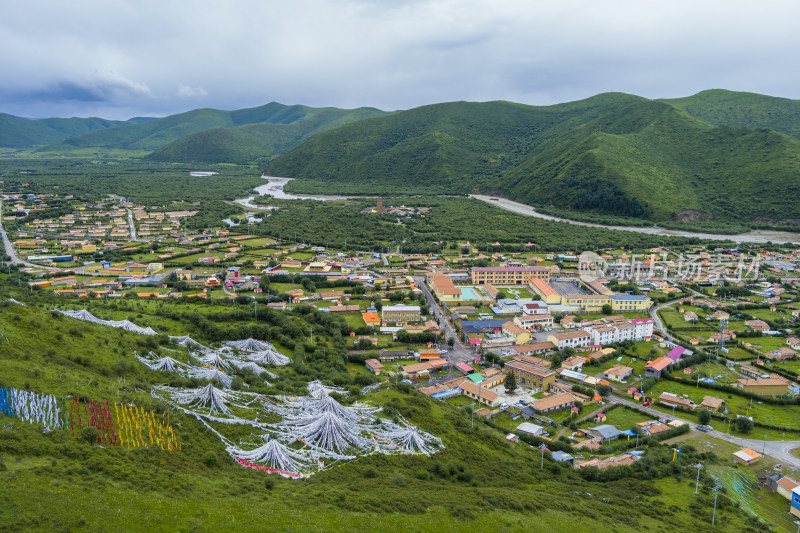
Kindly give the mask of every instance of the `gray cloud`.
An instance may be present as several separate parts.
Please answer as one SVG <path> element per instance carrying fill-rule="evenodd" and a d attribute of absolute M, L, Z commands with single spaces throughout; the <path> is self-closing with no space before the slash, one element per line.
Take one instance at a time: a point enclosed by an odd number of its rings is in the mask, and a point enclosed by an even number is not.
<path fill-rule="evenodd" d="M 6 3 L 0 7 L 0 62 L 0 111 L 25 116 L 97 115 L 112 118 L 181 112 L 194 107 L 241 108 L 271 101 L 349 107 L 368 105 L 395 110 L 442 101 L 500 99 L 545 105 L 614 90 L 650 97 L 686 96 L 707 88 L 726 88 L 800 98 L 800 73 L 793 67 L 800 36 L 792 26 L 800 17 L 800 3 L 768 0 L 758 3 L 678 0 L 665 4 L 626 0 L 540 2 L 525 0 L 416 0 L 397 2 L 354 0 L 298 0 L 293 3 L 257 0 L 177 2 L 74 0 L 68 3 L 53 0 L 34 3 Z"/>

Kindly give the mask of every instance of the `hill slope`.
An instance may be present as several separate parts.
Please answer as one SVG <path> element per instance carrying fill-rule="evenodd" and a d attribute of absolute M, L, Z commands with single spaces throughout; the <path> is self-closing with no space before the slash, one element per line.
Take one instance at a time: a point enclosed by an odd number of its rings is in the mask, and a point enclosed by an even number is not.
<path fill-rule="evenodd" d="M 666 103 L 618 93 L 609 93 L 572 103 L 538 108 L 504 102 L 435 104 L 349 125 L 317 136 L 266 166 L 268 174 L 310 179 L 315 186 L 325 182 L 331 192 L 385 193 L 406 190 L 441 193 L 490 192 L 535 205 L 552 205 L 561 208 L 667 221 L 686 209 L 703 210 L 715 220 L 800 219 L 800 205 L 790 199 L 799 192 L 796 177 L 800 171 L 800 141 L 771 130 L 713 126 Z M 303 189 L 303 180 L 296 181 L 295 190 Z"/>
<path fill-rule="evenodd" d="M 660 100 L 714 125 L 739 126 L 753 128 L 768 128 L 800 139 L 800 101 L 751 93 L 714 89 L 701 92 L 690 97 Z"/>
<path fill-rule="evenodd" d="M 58 145 L 45 147 L 42 151 L 53 151 L 92 147 L 137 150 L 156 150 L 162 148 L 186 135 L 214 128 L 229 128 L 257 123 L 290 124 L 316 114 L 324 110 L 295 105 L 289 106 L 273 102 L 263 106 L 232 111 L 227 111 L 212 109 L 198 109 L 142 123 L 121 125 L 102 131 L 91 132 L 66 139 Z M 372 111 L 379 114 L 379 110 L 369 110 L 364 112 Z"/>
<path fill-rule="evenodd" d="M 315 109 L 302 107 L 293 115 L 287 115 L 279 118 L 290 122 L 263 122 L 230 128 L 218 127 L 187 135 L 152 153 L 147 159 L 172 162 L 220 162 L 247 163 L 257 161 L 264 162 L 279 154 L 284 153 L 318 132 L 330 130 L 352 122 L 385 114 L 381 111 L 373 108 L 362 108 L 351 110 L 328 108 Z"/>
<path fill-rule="evenodd" d="M 51 144 L 59 142 L 69 137 L 97 130 L 105 129 L 126 123 L 119 121 L 113 121 L 97 118 L 53 118 L 33 120 L 2 113 L 0 113 L 0 147 L 6 147 L 17 148 Z"/>
<path fill-rule="evenodd" d="M 669 515 L 669 528 L 710 531 L 709 478 L 704 469 L 701 495 L 694 495 L 693 468 L 673 463 L 670 447 L 641 444 L 646 453 L 638 468 L 575 471 L 567 464 L 554 463 L 547 453 L 540 468 L 540 451 L 524 443 L 509 443 L 501 430 L 478 418 L 472 428 L 467 412 L 426 397 L 402 385 L 366 395 L 365 402 L 383 407 L 385 416 L 404 418 L 443 439 L 446 449 L 434 456 L 373 454 L 333 466 L 303 481 L 285 479 L 236 465 L 210 427 L 174 408 L 168 412 L 181 449 L 171 451 L 154 446 L 101 446 L 69 426 L 44 433 L 40 426 L 0 414 L 0 473 L 6 529 L 18 531 L 97 530 L 115 529 L 125 531 L 224 530 L 263 531 L 265 522 L 275 531 L 391 530 L 406 531 L 493 530 L 502 522 L 505 530 L 563 531 L 578 519 L 586 530 L 639 531 L 664 530 L 664 516 Z M 0 386 L 54 394 L 68 415 L 73 396 L 120 403 L 161 414 L 167 407 L 149 395 L 151 384 L 168 382 L 179 387 L 199 385 L 167 373 L 150 371 L 132 357 L 132 350 L 160 349 L 153 338 L 67 318 L 36 306 L 71 305 L 42 294 L 14 290 L 5 273 L 0 275 L 0 323 L 4 324 L 4 350 L 0 351 Z M 244 320 L 218 320 L 222 313 L 237 316 L 232 305 L 177 304 L 185 311 L 166 314 L 156 301 L 143 306 L 123 301 L 109 305 L 101 301 L 84 302 L 99 316 L 121 316 L 139 311 L 136 321 L 172 333 L 202 333 L 210 320 L 224 328 L 252 327 Z M 277 369 L 280 394 L 294 394 L 293 382 L 317 376 L 328 381 L 332 369 L 345 367 L 340 358 L 312 358 L 309 350 L 307 366 Z M 749 516 L 722 493 L 715 518 L 733 531 L 763 531 L 766 525 Z M 685 465 L 702 458 L 706 465 L 717 460 L 684 445 Z M 26 302 L 24 307 L 7 302 L 10 295 Z M 307 325 L 298 314 L 295 325 Z M 248 438 L 249 429 L 242 429 L 241 438 Z M 683 475 L 688 482 L 675 483 Z"/>

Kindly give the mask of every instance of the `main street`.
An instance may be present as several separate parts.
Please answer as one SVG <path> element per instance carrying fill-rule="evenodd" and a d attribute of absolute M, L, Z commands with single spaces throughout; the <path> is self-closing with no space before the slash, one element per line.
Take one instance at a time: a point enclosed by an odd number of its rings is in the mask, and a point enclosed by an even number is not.
<path fill-rule="evenodd" d="M 454 329 L 449 319 L 436 301 L 425 283 L 424 277 L 415 275 L 414 279 L 418 287 L 421 289 L 427 300 L 430 313 L 437 321 L 440 325 L 444 334 L 444 339 L 453 338 L 455 341 L 453 347 L 448 347 L 448 353 L 444 354 L 444 358 L 451 363 L 472 361 L 475 356 L 475 352 L 469 347 L 463 344 Z"/>

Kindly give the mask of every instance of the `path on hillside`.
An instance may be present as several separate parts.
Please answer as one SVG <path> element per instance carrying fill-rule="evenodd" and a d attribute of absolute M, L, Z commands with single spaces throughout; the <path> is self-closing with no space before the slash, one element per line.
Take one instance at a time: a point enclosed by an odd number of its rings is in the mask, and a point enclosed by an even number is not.
<path fill-rule="evenodd" d="M 710 436 L 733 443 L 744 448 L 749 448 L 757 452 L 775 458 L 783 464 L 800 470 L 800 460 L 792 455 L 789 450 L 800 447 L 800 441 L 767 441 L 755 439 L 747 439 L 730 435 L 717 430 L 712 430 L 705 433 Z M 666 414 L 650 407 L 646 407 L 641 404 L 615 396 L 607 398 L 612 402 L 630 407 L 646 413 L 660 420 L 668 419 L 681 421 L 692 427 L 697 424 L 688 420 Z"/>
<path fill-rule="evenodd" d="M 129 208 L 127 208 L 127 212 L 130 229 L 130 237 L 131 241 L 137 241 L 135 226 L 134 224 L 132 210 Z"/>

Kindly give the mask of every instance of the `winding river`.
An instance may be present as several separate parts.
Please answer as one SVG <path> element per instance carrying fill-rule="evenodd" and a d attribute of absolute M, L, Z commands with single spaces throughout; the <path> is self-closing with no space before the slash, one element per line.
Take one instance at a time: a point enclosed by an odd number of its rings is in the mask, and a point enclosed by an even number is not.
<path fill-rule="evenodd" d="M 746 233 L 730 235 L 699 233 L 668 229 L 655 226 L 649 227 L 618 226 L 606 225 L 570 220 L 538 212 L 530 206 L 506 199 L 481 195 L 470 195 L 470 197 L 516 213 L 548 220 L 568 223 L 583 226 L 656 235 L 683 237 L 695 237 L 705 239 L 740 242 L 759 243 L 773 242 L 800 243 L 800 233 L 766 230 L 757 230 Z M 279 199 L 311 199 L 324 201 L 329 200 L 341 200 L 351 198 L 347 196 L 295 195 L 285 192 L 284 187 L 292 178 L 261 176 L 268 182 L 255 188 L 257 195 L 269 195 Z M 256 195 L 234 201 L 239 204 L 250 209 L 265 211 L 272 208 L 268 206 L 262 206 L 252 203 Z"/>

